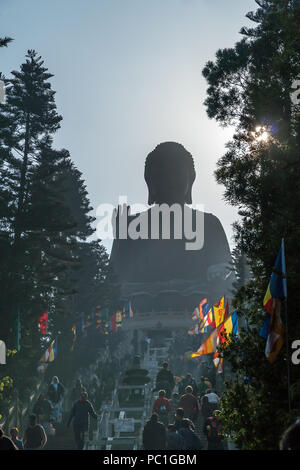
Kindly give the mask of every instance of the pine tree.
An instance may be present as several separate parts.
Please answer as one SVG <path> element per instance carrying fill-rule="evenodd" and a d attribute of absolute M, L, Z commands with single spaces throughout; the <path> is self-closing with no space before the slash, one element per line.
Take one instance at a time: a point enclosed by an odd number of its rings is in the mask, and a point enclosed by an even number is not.
<path fill-rule="evenodd" d="M 27 173 L 39 148 L 39 143 L 43 138 L 51 135 L 58 130 L 62 117 L 57 114 L 54 98 L 55 93 L 52 89 L 48 80 L 54 76 L 47 72 L 47 68 L 43 67 L 44 61 L 40 58 L 34 50 L 29 50 L 26 56 L 27 60 L 21 67 L 21 71 L 13 71 L 12 74 L 14 78 L 10 80 L 6 91 L 7 97 L 7 103 L 4 109 L 17 125 L 13 136 L 14 142 L 14 147 L 22 156 L 22 161 L 15 227 L 15 236 L 16 244 L 19 240 L 22 232 L 22 215 L 26 193 L 26 179 Z"/>
<path fill-rule="evenodd" d="M 48 80 L 52 77 L 43 66 L 43 62 L 35 51 L 28 51 L 25 63 L 21 65 L 20 71 L 12 71 L 12 79 L 6 80 L 6 102 L 1 106 L 0 121 L 2 125 L 1 134 L 1 146 L 3 158 L 1 170 L 6 182 L 4 203 L 8 208 L 2 219 L 5 227 L 5 236 L 10 240 L 5 259 L 5 263 L 8 269 L 5 283 L 4 308 L 5 313 L 8 317 L 6 322 L 8 330 L 14 335 L 14 328 L 15 320 L 24 302 L 24 293 L 28 287 L 26 267 L 26 258 L 29 254 L 26 250 L 26 237 L 24 233 L 24 219 L 26 215 L 26 200 L 29 189 L 28 171 L 35 166 L 35 159 L 40 149 L 40 142 L 56 131 L 62 118 L 57 114 L 54 99 L 54 93 Z"/>
<path fill-rule="evenodd" d="M 14 39 L 7 37 L 3 37 L 5 38 L 0 38 L 0 47 L 7 47 L 7 45 Z"/>
<path fill-rule="evenodd" d="M 16 343 L 16 320 L 20 317 L 21 329 L 21 354 L 16 354 L 7 370 L 21 393 L 26 383 L 25 378 L 34 376 L 36 367 L 47 342 L 61 333 L 64 342 L 59 341 L 60 358 L 62 367 L 68 368 L 63 359 L 69 357 L 73 321 L 79 311 L 87 315 L 93 314 L 98 304 L 114 310 L 118 301 L 118 292 L 114 286 L 114 277 L 110 270 L 107 253 L 99 240 L 89 241 L 89 237 L 95 232 L 92 226 L 95 219 L 90 215 L 91 209 L 86 186 L 81 173 L 75 166 L 68 151 L 54 149 L 52 137 L 59 127 L 62 118 L 57 114 L 53 91 L 49 82 L 52 76 L 43 65 L 41 58 L 33 51 L 29 51 L 19 72 L 13 71 L 11 80 L 4 78 L 7 98 L 4 104 L 0 105 L 0 254 L 1 258 L 0 279 L 1 284 L 0 307 L 0 320 L 1 338 L 13 349 Z M 48 313 L 48 337 L 41 339 L 37 321 L 45 309 Z"/>

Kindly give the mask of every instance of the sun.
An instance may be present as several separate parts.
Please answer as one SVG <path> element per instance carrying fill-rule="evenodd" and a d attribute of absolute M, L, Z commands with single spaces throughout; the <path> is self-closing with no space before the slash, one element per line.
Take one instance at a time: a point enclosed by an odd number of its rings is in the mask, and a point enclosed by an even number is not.
<path fill-rule="evenodd" d="M 255 131 L 252 131 L 251 134 L 252 136 L 254 141 L 259 142 L 267 142 L 270 136 L 270 135 L 266 126 L 256 126 Z"/>

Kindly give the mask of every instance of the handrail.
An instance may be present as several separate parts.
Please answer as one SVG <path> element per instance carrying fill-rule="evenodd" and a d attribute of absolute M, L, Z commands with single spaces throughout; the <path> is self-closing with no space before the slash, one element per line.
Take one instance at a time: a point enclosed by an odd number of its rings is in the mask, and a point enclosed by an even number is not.
<path fill-rule="evenodd" d="M 0 423 L 0 424 L 5 433 L 8 434 L 11 427 L 18 427 L 21 433 L 24 429 L 24 422 L 26 418 L 31 410 L 31 406 L 36 396 L 40 393 L 40 389 L 44 382 L 43 378 L 35 385 L 35 391 L 30 395 L 26 401 L 21 401 L 19 397 L 18 391 L 16 389 L 12 399 L 10 409 L 9 407 L 7 415 Z"/>

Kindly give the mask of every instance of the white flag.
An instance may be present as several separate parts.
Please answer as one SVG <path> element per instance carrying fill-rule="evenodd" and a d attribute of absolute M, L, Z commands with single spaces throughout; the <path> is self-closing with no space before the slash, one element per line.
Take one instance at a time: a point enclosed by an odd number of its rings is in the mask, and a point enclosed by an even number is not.
<path fill-rule="evenodd" d="M 4 342 L 5 341 L 0 340 L 0 364 L 6 364 L 6 346 Z"/>

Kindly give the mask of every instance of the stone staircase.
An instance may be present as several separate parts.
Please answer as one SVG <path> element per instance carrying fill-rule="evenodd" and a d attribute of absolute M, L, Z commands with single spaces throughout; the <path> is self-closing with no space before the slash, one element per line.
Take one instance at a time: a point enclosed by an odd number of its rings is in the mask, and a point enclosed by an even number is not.
<path fill-rule="evenodd" d="M 207 439 L 203 432 L 203 420 L 202 416 L 200 416 L 195 424 L 195 431 L 199 438 L 201 442 L 202 448 L 202 450 L 206 450 L 207 448 Z"/>
<path fill-rule="evenodd" d="M 55 426 L 56 430 L 55 436 L 48 436 L 46 446 L 45 444 L 44 450 L 76 450 L 76 448 L 73 433 L 73 429 L 71 425 L 68 429 L 67 425 L 66 425 L 68 417 L 68 413 L 63 413 L 63 420 L 61 424 Z"/>

